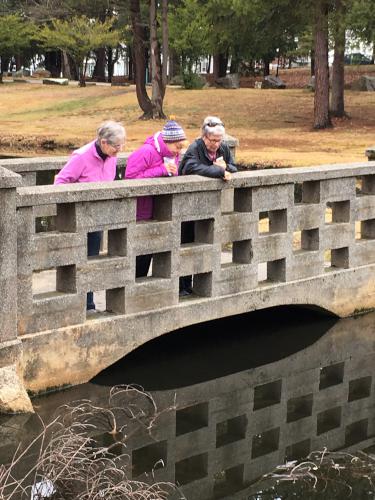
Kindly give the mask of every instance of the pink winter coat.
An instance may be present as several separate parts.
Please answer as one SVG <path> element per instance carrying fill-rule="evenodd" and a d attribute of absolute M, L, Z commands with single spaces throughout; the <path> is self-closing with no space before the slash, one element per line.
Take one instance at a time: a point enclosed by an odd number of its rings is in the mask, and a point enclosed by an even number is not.
<path fill-rule="evenodd" d="M 143 145 L 129 156 L 126 167 L 125 176 L 126 179 L 138 179 L 168 176 L 168 172 L 164 165 L 164 158 L 170 158 L 174 156 L 172 152 L 168 149 L 167 145 L 162 138 L 160 131 L 147 139 Z M 153 214 L 153 196 L 145 196 L 137 198 L 137 220 L 148 220 L 152 218 Z M 175 157 L 176 164 L 178 167 L 179 156 Z"/>
<path fill-rule="evenodd" d="M 55 178 L 54 184 L 61 184 L 81 182 L 89 182 L 112 181 L 114 180 L 116 173 L 117 157 L 108 157 L 104 160 L 96 153 L 95 140 L 74 151 L 66 164 Z"/>

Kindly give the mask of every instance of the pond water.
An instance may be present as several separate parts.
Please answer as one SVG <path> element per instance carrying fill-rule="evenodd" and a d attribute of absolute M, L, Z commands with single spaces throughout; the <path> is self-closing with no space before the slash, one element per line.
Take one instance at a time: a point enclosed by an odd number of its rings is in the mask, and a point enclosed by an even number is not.
<path fill-rule="evenodd" d="M 183 329 L 146 344 L 97 376 L 90 383 L 33 399 L 33 403 L 38 413 L 45 422 L 51 419 L 59 406 L 80 399 L 89 399 L 95 405 L 107 405 L 111 387 L 116 385 L 137 384 L 148 393 L 137 392 L 138 402 L 125 386 L 123 404 L 132 406 L 138 417 L 123 425 L 124 448 L 129 458 L 129 476 L 136 480 L 176 482 L 180 488 L 179 499 L 183 493 L 187 500 L 248 499 L 310 498 L 306 488 L 294 493 L 292 480 L 281 488 L 279 479 L 268 477 L 265 483 L 258 480 L 281 464 L 302 459 L 317 450 L 346 450 L 351 454 L 359 450 L 371 451 L 375 440 L 375 313 L 339 320 L 303 308 L 275 308 Z M 26 440 L 42 426 L 36 416 L 14 416 L 1 418 L 0 463 L 8 463 L 16 445 Z M 375 498 L 367 483 L 350 498 Z M 326 488 L 319 498 L 344 498 L 342 490 Z M 356 469 L 354 482 L 361 483 L 361 476 Z M 136 413 L 142 407 L 142 419 Z"/>

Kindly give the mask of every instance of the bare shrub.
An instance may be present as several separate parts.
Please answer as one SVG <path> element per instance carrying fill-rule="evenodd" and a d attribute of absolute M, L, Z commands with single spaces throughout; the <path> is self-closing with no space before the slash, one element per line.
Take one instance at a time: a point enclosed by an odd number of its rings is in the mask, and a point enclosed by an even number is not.
<path fill-rule="evenodd" d="M 40 500 L 47 498 L 54 500 L 163 500 L 177 494 L 179 498 L 184 498 L 171 483 L 154 482 L 153 472 L 148 479 L 150 483 L 129 479 L 129 456 L 126 452 L 126 442 L 130 434 L 142 431 L 150 434 L 160 414 L 152 396 L 141 388 L 133 386 L 117 386 L 110 391 L 108 407 L 97 406 L 87 400 L 79 401 L 60 407 L 55 418 L 48 425 L 41 422 L 42 430 L 24 449 L 19 445 L 10 464 L 0 466 L 0 499 L 5 500 L 31 499 Z"/>
<path fill-rule="evenodd" d="M 309 454 L 305 460 L 297 461 L 291 461 L 277 467 L 274 471 L 264 475 L 252 489 L 257 492 L 248 496 L 248 500 L 270 500 L 275 498 L 334 499 L 342 500 L 346 498 L 358 499 L 363 498 L 374 498 L 375 488 L 375 459 L 369 454 L 362 452 L 352 454 L 345 452 L 330 452 L 325 449 L 321 451 L 315 451 Z"/>

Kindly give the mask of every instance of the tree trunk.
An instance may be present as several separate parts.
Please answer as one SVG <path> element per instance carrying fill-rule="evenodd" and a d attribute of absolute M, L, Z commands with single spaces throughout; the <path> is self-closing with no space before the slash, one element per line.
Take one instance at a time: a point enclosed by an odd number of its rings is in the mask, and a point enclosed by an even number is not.
<path fill-rule="evenodd" d="M 215 80 L 219 78 L 220 76 L 220 71 L 219 58 L 219 54 L 214 54 L 213 57 L 213 79 Z"/>
<path fill-rule="evenodd" d="M 170 49 L 169 60 L 169 77 L 170 79 L 176 76 L 181 74 L 181 62 L 179 57 L 176 52 L 172 49 Z"/>
<path fill-rule="evenodd" d="M 61 51 L 59 50 L 57 51 L 50 51 L 45 54 L 45 69 L 49 71 L 50 71 L 52 77 L 58 77 L 60 76 L 61 68 Z"/>
<path fill-rule="evenodd" d="M 223 53 L 213 54 L 213 71 L 214 81 L 218 78 L 226 76 L 227 67 L 228 61 L 228 55 Z"/>
<path fill-rule="evenodd" d="M 145 43 L 145 32 L 141 22 L 140 5 L 140 0 L 130 0 L 130 6 L 131 18 L 133 33 L 133 48 L 136 91 L 138 103 L 144 113 L 141 118 L 148 118 L 152 117 L 152 104 L 146 90 L 145 80 L 146 76 L 146 63 L 144 41 Z"/>
<path fill-rule="evenodd" d="M 134 80 L 133 60 L 133 54 L 132 47 L 128 46 L 127 48 L 128 64 L 128 79 L 129 81 Z"/>
<path fill-rule="evenodd" d="M 345 20 L 344 22 L 345 11 L 343 3 L 343 0 L 335 0 L 334 38 L 334 58 L 332 70 L 332 82 L 331 105 L 331 116 L 340 117 L 346 117 L 344 101 L 344 63 L 345 41 Z"/>
<path fill-rule="evenodd" d="M 328 4 L 327 0 L 315 0 L 315 16 L 314 20 L 315 28 L 315 83 L 314 106 L 314 129 L 323 129 L 331 126 L 331 122 L 329 112 L 329 77 L 328 54 Z"/>
<path fill-rule="evenodd" d="M 157 36 L 157 15 L 156 4 L 157 0 L 150 0 L 150 48 L 152 80 L 152 118 L 166 118 L 166 117 L 163 111 L 163 99 L 164 95 L 162 77 L 162 72 L 160 54 L 160 48 Z"/>
<path fill-rule="evenodd" d="M 106 59 L 106 50 L 103 46 L 103 48 L 95 49 L 96 59 L 95 65 L 92 77 L 97 81 L 100 82 L 105 82 L 106 80 L 106 73 L 105 71 L 107 62 Z"/>
<path fill-rule="evenodd" d="M 79 86 L 82 87 L 86 87 L 86 77 L 87 61 L 87 57 L 85 60 L 80 63 L 79 68 L 80 68 L 79 75 Z"/>
<path fill-rule="evenodd" d="M 169 51 L 169 40 L 168 17 L 168 0 L 162 0 L 162 86 L 163 98 L 164 98 L 166 87 L 168 80 L 168 73 Z"/>
<path fill-rule="evenodd" d="M 270 74 L 270 62 L 269 58 L 264 58 L 263 61 L 264 66 L 263 75 L 265 76 L 269 76 Z"/>
<path fill-rule="evenodd" d="M 67 51 L 62 51 L 62 71 L 63 77 L 68 78 L 69 80 L 73 79 L 72 76 L 71 67 L 68 55 L 66 52 Z"/>

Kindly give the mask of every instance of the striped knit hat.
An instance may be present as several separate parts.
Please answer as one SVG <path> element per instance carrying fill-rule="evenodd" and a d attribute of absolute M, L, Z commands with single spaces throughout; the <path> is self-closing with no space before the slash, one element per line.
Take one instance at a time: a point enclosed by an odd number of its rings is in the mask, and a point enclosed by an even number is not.
<path fill-rule="evenodd" d="M 162 129 L 161 134 L 164 141 L 165 142 L 175 142 L 182 141 L 186 139 L 186 136 L 184 131 L 180 125 L 175 121 L 173 120 L 169 120 Z"/>

